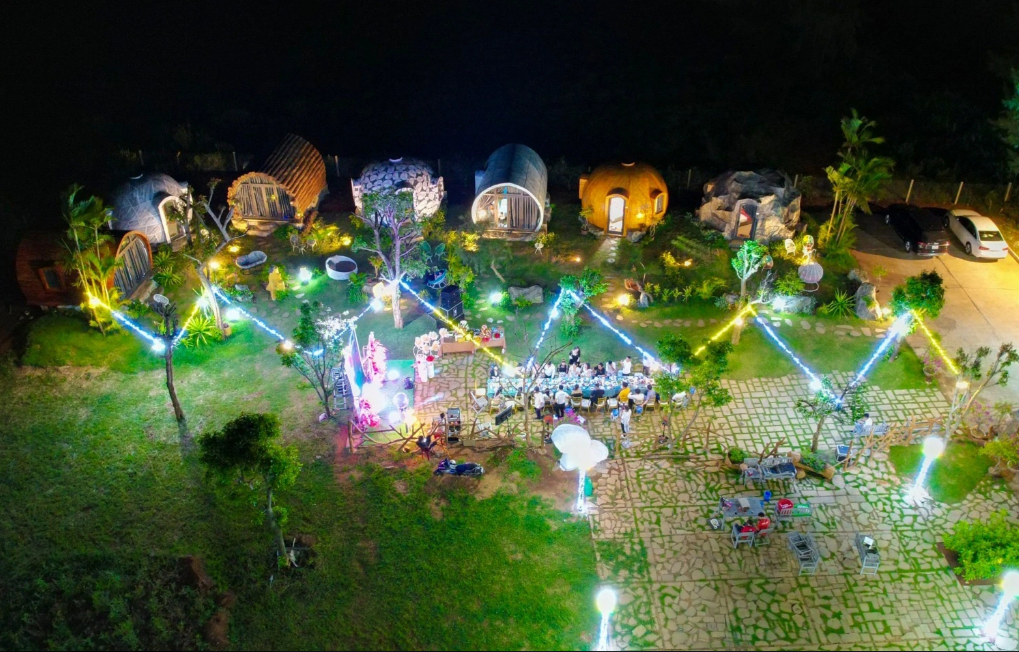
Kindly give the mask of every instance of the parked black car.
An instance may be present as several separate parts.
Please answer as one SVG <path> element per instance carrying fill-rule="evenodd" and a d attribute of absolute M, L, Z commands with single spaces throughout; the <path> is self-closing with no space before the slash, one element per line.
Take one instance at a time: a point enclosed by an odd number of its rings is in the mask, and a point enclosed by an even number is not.
<path fill-rule="evenodd" d="M 892 204 L 884 210 L 886 224 L 889 224 L 903 241 L 906 252 L 914 252 L 920 255 L 938 255 L 948 251 L 950 237 L 948 232 L 943 225 L 943 219 L 926 209 L 915 206 L 903 204 Z"/>

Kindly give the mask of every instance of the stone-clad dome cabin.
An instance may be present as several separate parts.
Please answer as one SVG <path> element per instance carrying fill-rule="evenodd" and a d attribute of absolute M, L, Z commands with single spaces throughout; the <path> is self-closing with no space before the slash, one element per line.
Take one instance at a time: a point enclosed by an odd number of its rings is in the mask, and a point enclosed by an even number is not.
<path fill-rule="evenodd" d="M 289 134 L 260 167 L 237 178 L 229 188 L 227 197 L 229 205 L 234 209 L 233 222 L 236 227 L 256 236 L 267 236 L 280 225 L 292 224 L 300 226 L 317 211 L 320 200 L 328 192 L 325 163 L 321 155 L 315 147 L 299 136 Z"/>
<path fill-rule="evenodd" d="M 728 240 L 738 242 L 754 239 L 766 244 L 794 236 L 800 220 L 801 193 L 784 173 L 773 170 L 756 171 L 728 171 L 704 185 L 704 197 L 698 214 L 700 220 L 723 232 Z"/>
<path fill-rule="evenodd" d="M 171 216 L 169 210 L 188 189 L 188 184 L 177 181 L 164 173 L 149 173 L 131 178 L 114 191 L 111 203 L 112 218 L 109 224 L 110 229 L 116 231 L 137 231 L 142 233 L 152 245 L 169 244 L 177 249 L 187 239 L 183 229 Z"/>
<path fill-rule="evenodd" d="M 421 217 L 431 217 L 438 211 L 446 195 L 443 178 L 436 175 L 428 164 L 418 159 L 408 158 L 400 158 L 371 163 L 363 169 L 360 178 L 351 180 L 353 198 L 357 214 L 361 213 L 363 196 L 371 193 L 388 191 L 392 189 L 412 192 L 415 213 Z"/>
<path fill-rule="evenodd" d="M 529 239 L 543 227 L 550 202 L 547 187 L 548 176 L 546 166 L 534 150 L 519 144 L 508 144 L 496 150 L 488 159 L 484 170 L 475 171 L 476 196 L 472 205 L 471 214 L 473 222 L 485 226 L 484 236 L 514 239 Z"/>
<path fill-rule="evenodd" d="M 591 228 L 613 236 L 626 236 L 631 233 L 643 231 L 663 218 L 668 206 L 668 191 L 664 179 L 651 165 L 637 163 L 605 164 L 580 177 L 579 194 L 583 209 L 588 209 L 587 220 Z"/>

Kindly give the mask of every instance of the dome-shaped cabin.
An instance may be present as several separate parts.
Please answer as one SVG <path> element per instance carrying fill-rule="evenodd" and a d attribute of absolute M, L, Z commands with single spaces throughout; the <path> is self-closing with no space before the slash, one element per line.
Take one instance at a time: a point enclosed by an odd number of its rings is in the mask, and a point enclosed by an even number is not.
<path fill-rule="evenodd" d="M 579 196 L 590 227 L 610 235 L 625 236 L 631 232 L 643 231 L 663 218 L 668 206 L 668 191 L 663 177 L 652 167 L 644 163 L 603 164 L 590 173 L 580 176 Z"/>
<path fill-rule="evenodd" d="M 472 205 L 471 215 L 474 222 L 486 226 L 484 236 L 523 239 L 531 237 L 542 228 L 549 205 L 546 166 L 534 150 L 519 144 L 509 144 L 498 149 L 488 158 L 485 169 L 475 172 L 476 196 Z"/>
<path fill-rule="evenodd" d="M 186 236 L 182 227 L 172 219 L 169 210 L 188 189 L 188 184 L 179 182 L 164 173 L 147 173 L 132 178 L 115 190 L 111 203 L 112 211 L 112 218 L 109 224 L 110 229 L 116 231 L 137 231 L 142 233 L 152 245 L 171 244 L 176 248 L 184 242 Z"/>
<path fill-rule="evenodd" d="M 299 136 L 289 134 L 259 169 L 240 175 L 228 189 L 227 201 L 234 211 L 232 221 L 239 228 L 253 235 L 268 235 L 280 225 L 295 224 L 299 226 L 317 210 L 321 198 L 328 192 L 325 163 L 321 155 L 315 147 Z"/>
<path fill-rule="evenodd" d="M 397 190 L 412 192 L 415 213 L 421 217 L 431 217 L 438 211 L 446 195 L 443 178 L 436 175 L 430 166 L 422 160 L 410 158 L 400 158 L 371 163 L 363 169 L 360 178 L 351 180 L 353 198 L 357 214 L 362 212 L 362 197 L 369 193 Z"/>

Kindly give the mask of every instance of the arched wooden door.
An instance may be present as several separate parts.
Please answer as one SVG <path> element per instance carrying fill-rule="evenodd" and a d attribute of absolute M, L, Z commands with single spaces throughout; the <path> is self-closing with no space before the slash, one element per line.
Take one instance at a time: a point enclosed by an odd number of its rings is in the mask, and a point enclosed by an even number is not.
<path fill-rule="evenodd" d="M 140 237 L 136 235 L 127 235 L 121 244 L 118 259 L 122 261 L 122 265 L 115 272 L 115 284 L 125 298 L 131 295 L 134 291 L 147 276 L 151 270 L 151 262 L 147 243 Z"/>

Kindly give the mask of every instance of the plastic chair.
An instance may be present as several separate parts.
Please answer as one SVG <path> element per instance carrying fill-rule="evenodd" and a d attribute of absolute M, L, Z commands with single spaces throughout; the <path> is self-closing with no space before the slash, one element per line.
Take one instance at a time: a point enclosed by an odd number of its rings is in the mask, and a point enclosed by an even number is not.
<path fill-rule="evenodd" d="M 594 408 L 595 411 L 601 410 L 604 411 L 606 407 L 607 403 L 607 399 L 604 397 L 599 397 L 596 401 Z"/>
<path fill-rule="evenodd" d="M 575 413 L 581 408 L 583 404 L 583 399 L 580 397 L 572 397 L 571 395 L 570 403 Z"/>
<path fill-rule="evenodd" d="M 754 545 L 766 544 L 770 543 L 770 537 L 768 537 L 774 530 L 774 526 L 770 526 L 766 528 L 758 531 L 757 530 L 754 540 Z"/>
<path fill-rule="evenodd" d="M 740 525 L 733 523 L 730 538 L 735 550 L 741 543 L 753 548 L 755 537 L 755 532 L 751 531 L 746 532 L 742 532 Z"/>
<path fill-rule="evenodd" d="M 589 415 L 592 412 L 594 404 L 590 399 L 584 398 L 581 402 L 581 408 L 584 409 L 586 408 Z"/>

